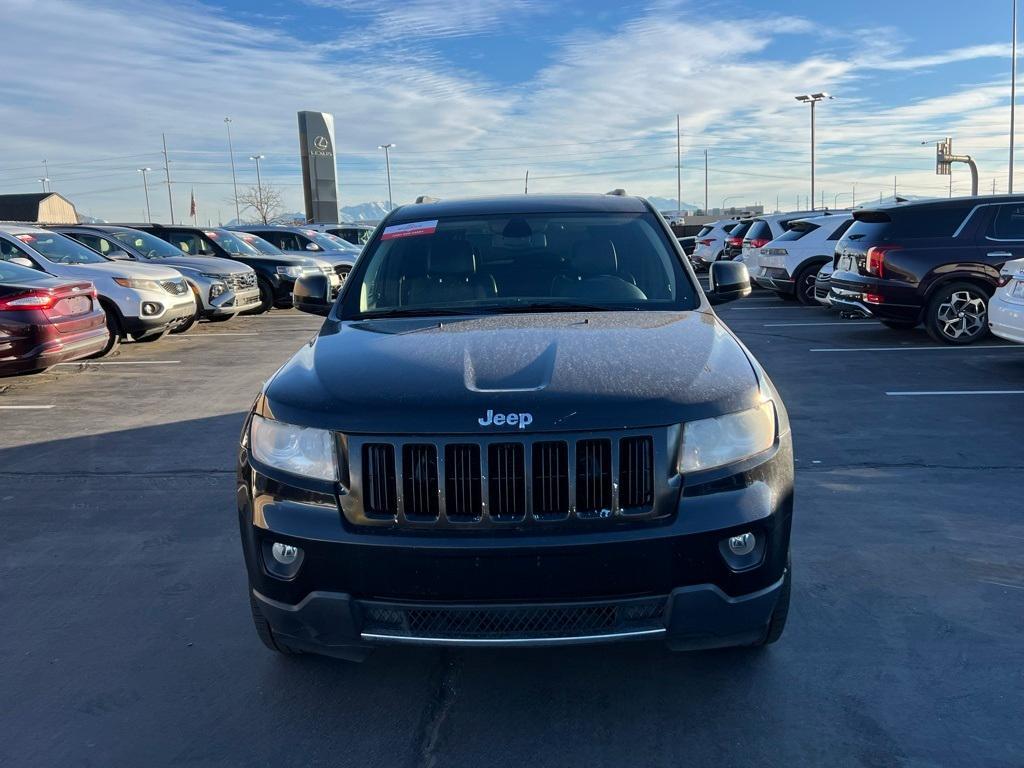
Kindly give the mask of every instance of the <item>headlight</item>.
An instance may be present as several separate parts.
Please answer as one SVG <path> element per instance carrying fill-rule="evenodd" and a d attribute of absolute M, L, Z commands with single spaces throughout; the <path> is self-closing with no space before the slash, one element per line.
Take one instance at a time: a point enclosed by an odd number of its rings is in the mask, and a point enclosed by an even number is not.
<path fill-rule="evenodd" d="M 678 471 L 683 474 L 711 469 L 740 461 L 767 450 L 774 444 L 776 431 L 776 416 L 773 403 L 768 401 L 752 409 L 719 417 L 686 423 L 683 430 L 683 439 L 678 462 Z"/>
<path fill-rule="evenodd" d="M 163 290 L 157 281 L 146 279 L 118 278 L 114 278 L 114 282 L 121 286 L 137 290 L 159 291 Z"/>
<path fill-rule="evenodd" d="M 328 481 L 337 481 L 337 471 L 333 435 L 327 430 L 301 427 L 252 416 L 250 448 L 255 459 L 274 468 L 297 475 Z"/>
<path fill-rule="evenodd" d="M 290 266 L 278 266 L 276 270 L 278 274 L 281 274 L 296 279 L 302 276 L 306 271 L 304 267 Z"/>

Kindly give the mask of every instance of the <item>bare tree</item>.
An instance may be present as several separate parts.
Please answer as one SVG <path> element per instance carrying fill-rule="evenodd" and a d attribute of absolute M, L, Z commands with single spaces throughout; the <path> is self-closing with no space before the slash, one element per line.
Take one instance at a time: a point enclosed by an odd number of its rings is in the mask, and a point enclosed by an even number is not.
<path fill-rule="evenodd" d="M 251 209 L 264 225 L 274 220 L 281 210 L 283 196 L 281 190 L 267 184 L 250 186 L 239 191 L 235 200 L 243 213 Z"/>

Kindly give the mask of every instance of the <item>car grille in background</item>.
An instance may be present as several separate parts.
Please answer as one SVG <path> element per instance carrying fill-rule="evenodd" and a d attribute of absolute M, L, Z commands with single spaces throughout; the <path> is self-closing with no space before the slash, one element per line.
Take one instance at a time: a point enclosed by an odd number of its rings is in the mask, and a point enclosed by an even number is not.
<path fill-rule="evenodd" d="M 400 440 L 348 438 L 361 463 L 352 476 L 362 481 L 352 494 L 342 498 L 342 507 L 349 520 L 357 524 L 389 523 L 474 525 L 567 520 L 608 519 L 624 516 L 648 517 L 673 510 L 675 506 L 656 504 L 657 484 L 655 441 L 652 435 L 639 435 L 540 440 L 530 437 L 513 440 L 511 436 L 468 444 L 450 439 Z M 656 462 L 663 465 L 668 461 L 663 450 Z"/>
<path fill-rule="evenodd" d="M 185 295 L 189 290 L 188 286 L 184 279 L 178 279 L 174 280 L 164 280 L 159 282 L 162 288 L 170 294 L 177 296 Z"/>
<path fill-rule="evenodd" d="M 236 292 L 256 287 L 257 284 L 255 272 L 250 272 L 243 273 L 235 273 L 222 276 L 222 279 L 229 289 Z"/>
<path fill-rule="evenodd" d="M 389 444 L 366 444 L 363 448 L 362 462 L 363 470 L 364 509 L 369 517 L 392 517 L 396 514 L 397 504 L 395 489 L 395 460 L 394 447 Z"/>
<path fill-rule="evenodd" d="M 638 509 L 648 507 L 653 502 L 653 440 L 649 437 L 633 437 L 624 439 L 621 443 L 620 470 L 619 484 L 620 504 L 623 509 Z"/>
<path fill-rule="evenodd" d="M 364 621 L 362 632 L 400 638 L 463 639 L 484 640 L 566 638 L 658 629 L 664 627 L 666 597 L 653 597 L 615 602 L 513 606 L 450 606 L 410 605 L 365 601 L 359 602 Z"/>
<path fill-rule="evenodd" d="M 337 264 L 334 268 L 336 274 L 341 278 L 342 282 L 346 279 L 348 275 L 351 268 L 349 265 L 343 264 Z"/>

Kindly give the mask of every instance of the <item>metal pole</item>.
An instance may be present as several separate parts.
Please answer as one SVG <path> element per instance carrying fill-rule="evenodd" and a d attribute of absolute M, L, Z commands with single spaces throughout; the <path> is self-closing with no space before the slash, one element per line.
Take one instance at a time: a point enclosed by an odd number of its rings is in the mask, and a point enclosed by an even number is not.
<path fill-rule="evenodd" d="M 267 218 L 263 207 L 262 188 L 260 169 L 260 159 L 264 156 L 260 155 L 250 156 L 250 159 L 254 160 L 256 165 L 258 202 L 260 210 L 260 214 L 264 224 L 267 224 Z"/>
<path fill-rule="evenodd" d="M 709 201 L 708 164 L 708 150 L 704 149 L 705 169 L 705 214 L 707 214 Z"/>
<path fill-rule="evenodd" d="M 852 183 L 852 193 L 851 208 L 856 208 L 856 183 Z"/>
<path fill-rule="evenodd" d="M 147 173 L 153 169 L 146 167 L 137 169 L 142 175 L 144 185 L 144 189 L 146 208 L 147 222 L 152 223 L 150 203 L 148 192 L 148 188 Z"/>
<path fill-rule="evenodd" d="M 44 181 L 44 192 L 52 191 L 52 187 L 48 174 L 48 161 L 43 158 L 42 163 L 44 167 L 44 173 L 43 177 Z"/>
<path fill-rule="evenodd" d="M 235 166 L 233 156 L 233 151 L 232 138 L 230 129 L 231 117 L 225 117 L 224 120 L 227 130 L 227 134 L 229 149 L 229 154 L 232 178 L 235 205 L 236 209 L 236 223 L 241 223 L 240 212 L 240 207 L 238 197 L 236 175 Z"/>
<path fill-rule="evenodd" d="M 814 210 L 815 192 L 815 111 L 816 101 L 812 100 L 810 103 L 811 107 L 811 187 L 810 204 L 811 210 Z"/>
<path fill-rule="evenodd" d="M 677 112 L 677 218 L 681 213 L 681 137 L 680 116 Z"/>
<path fill-rule="evenodd" d="M 524 194 L 528 194 L 529 171 L 528 169 L 527 169 L 526 171 L 524 189 Z"/>
<path fill-rule="evenodd" d="M 173 226 L 174 222 L 173 203 L 173 199 L 171 187 L 171 179 L 169 169 L 169 162 L 165 134 L 162 134 L 163 150 L 168 197 L 169 204 L 170 222 Z"/>
<path fill-rule="evenodd" d="M 393 198 L 390 168 L 389 153 L 389 146 L 385 146 L 386 168 L 388 191 L 388 198 L 389 210 L 393 210 Z"/>
<path fill-rule="evenodd" d="M 1008 193 L 1013 194 L 1014 171 L 1015 127 L 1015 111 L 1017 68 L 1017 0 L 1012 0 L 1013 4 L 1012 17 L 1012 54 L 1011 77 L 1011 106 L 1010 127 L 1008 187 Z"/>

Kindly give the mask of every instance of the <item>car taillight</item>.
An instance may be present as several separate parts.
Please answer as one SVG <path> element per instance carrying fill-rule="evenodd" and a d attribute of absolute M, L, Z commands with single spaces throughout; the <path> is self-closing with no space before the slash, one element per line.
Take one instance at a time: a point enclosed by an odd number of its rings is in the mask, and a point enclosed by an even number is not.
<path fill-rule="evenodd" d="M 0 311 L 22 311 L 34 309 L 50 309 L 56 302 L 56 297 L 48 291 L 37 290 L 18 294 L 0 299 Z"/>
<path fill-rule="evenodd" d="M 757 238 L 749 241 L 752 248 L 762 248 L 768 244 L 769 239 L 765 238 Z"/>
<path fill-rule="evenodd" d="M 731 237 L 727 239 L 727 244 L 731 247 L 742 247 L 742 238 L 738 237 Z"/>
<path fill-rule="evenodd" d="M 879 277 L 884 277 L 885 267 L 885 258 L 887 253 L 899 249 L 894 247 L 878 246 L 873 246 L 868 249 L 866 256 L 866 273 Z"/>
<path fill-rule="evenodd" d="M 708 238 L 710 239 L 704 239 L 699 241 L 699 244 L 706 247 L 710 247 L 714 241 L 715 240 Z"/>

